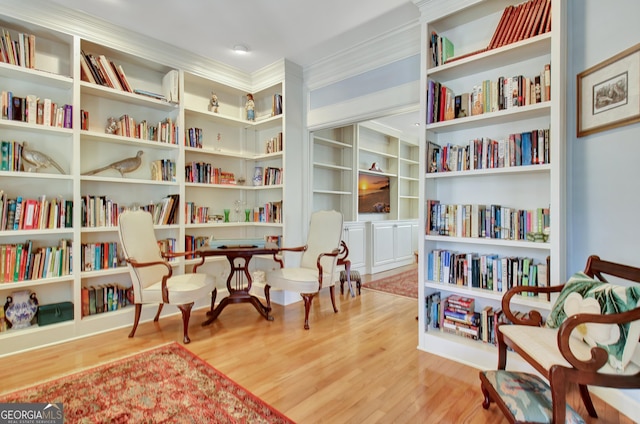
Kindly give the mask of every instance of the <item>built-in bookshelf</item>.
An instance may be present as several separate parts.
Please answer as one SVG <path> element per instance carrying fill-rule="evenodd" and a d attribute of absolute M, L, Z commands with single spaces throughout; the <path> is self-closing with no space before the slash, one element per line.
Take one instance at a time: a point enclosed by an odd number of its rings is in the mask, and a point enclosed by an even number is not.
<path fill-rule="evenodd" d="M 21 289 L 36 292 L 40 304 L 72 302 L 74 319 L 41 327 L 34 325 L 26 329 L 0 331 L 0 356 L 133 324 L 133 314 L 128 297 L 131 286 L 129 272 L 122 259 L 117 228 L 118 215 L 130 207 L 148 210 L 152 215 L 159 245 L 165 252 L 201 246 L 212 237 L 224 238 L 287 237 L 287 225 L 295 226 L 290 240 L 296 244 L 304 218 L 295 213 L 290 218 L 285 207 L 300 210 L 302 135 L 302 118 L 286 120 L 287 111 L 301 110 L 302 98 L 301 69 L 284 59 L 252 75 L 211 62 L 212 70 L 202 70 L 190 53 L 175 52 L 171 60 L 144 41 L 140 45 L 71 34 L 50 29 L 38 20 L 0 16 L 1 36 L 28 40 L 29 62 L 21 66 L 0 60 L 0 82 L 3 91 L 2 140 L 0 211 L 3 226 L 0 230 L 0 295 L 2 299 Z M 196 163 L 208 164 L 212 170 L 224 171 L 229 179 L 193 183 L 187 176 L 186 167 Z M 63 105 L 62 125 L 33 121 L 28 117 L 43 110 Z M 202 268 L 224 283 L 228 272 L 228 263 L 213 259 Z M 42 166 L 25 161 L 31 157 L 23 153 L 24 149 L 45 155 L 56 163 Z M 174 273 L 189 272 L 195 259 L 172 259 Z M 8 115 L 10 91 L 12 99 L 20 98 L 20 120 Z M 249 93 L 253 96 L 254 120 L 248 120 L 245 107 Z M 217 111 L 209 108 L 213 91 L 217 97 Z M 152 319 L 154 311 L 143 307 L 143 319 Z M 216 219 L 230 209 L 229 222 Z M 102 308 L 93 302 L 102 295 Z M 290 175 L 297 179 L 290 184 L 285 178 Z M 207 307 L 208 298 L 196 305 Z M 198 129 L 197 138 L 189 129 Z"/>
<path fill-rule="evenodd" d="M 465 2 L 433 2 L 422 6 L 423 24 L 421 93 L 422 137 L 420 147 L 420 209 L 421 239 L 419 253 L 419 349 L 482 368 L 495 368 L 497 353 L 491 342 L 493 314 L 500 315 L 502 294 L 513 285 L 558 284 L 564 273 L 564 146 L 565 122 L 564 77 L 566 16 L 562 2 L 533 1 L 529 6 L 549 4 L 553 20 L 548 29 L 536 30 L 532 22 L 509 42 L 501 44 L 494 38 L 502 29 L 505 9 L 519 8 L 518 2 L 490 1 L 469 4 Z M 468 337 L 470 322 L 455 329 L 432 316 L 434 305 L 447 305 L 447 298 L 456 296 L 473 301 L 476 322 L 485 322 L 484 333 L 476 327 L 475 337 Z M 513 301 L 523 313 L 535 308 L 546 315 L 552 304 L 547 298 L 520 296 Z"/>
<path fill-rule="evenodd" d="M 375 119 L 369 121 L 315 131 L 311 134 L 312 144 L 312 201 L 314 210 L 333 209 L 341 211 L 345 219 L 345 241 L 349 242 L 350 255 L 358 258 L 356 268 L 366 273 L 377 272 L 412 263 L 416 246 L 419 193 L 419 160 L 420 148 L 417 139 Z M 366 184 L 379 188 L 379 199 L 360 201 L 360 197 L 366 199 Z"/>

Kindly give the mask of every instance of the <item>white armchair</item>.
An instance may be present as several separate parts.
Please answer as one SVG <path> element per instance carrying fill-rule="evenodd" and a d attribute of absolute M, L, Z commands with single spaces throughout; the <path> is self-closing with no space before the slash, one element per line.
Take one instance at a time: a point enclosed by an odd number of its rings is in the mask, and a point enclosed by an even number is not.
<path fill-rule="evenodd" d="M 142 304 L 157 303 L 159 307 L 154 322 L 158 320 L 164 304 L 177 305 L 182 314 L 183 324 L 183 340 L 185 344 L 189 343 L 188 328 L 191 308 L 196 300 L 209 296 L 214 288 L 214 282 L 211 276 L 201 273 L 193 273 L 174 276 L 172 266 L 165 258 L 171 257 L 184 256 L 194 252 L 189 252 L 162 254 L 159 249 L 155 235 L 151 214 L 142 210 L 126 211 L 119 216 L 119 235 L 125 258 L 127 262 L 133 286 L 135 310 L 134 325 L 129 337 L 134 337 L 141 314 Z"/>
<path fill-rule="evenodd" d="M 338 312 L 335 302 L 336 265 L 340 252 L 341 240 L 343 229 L 343 217 L 341 213 L 336 211 L 319 211 L 312 213 L 306 245 L 297 247 L 285 248 L 280 249 L 280 252 L 302 252 L 300 267 L 283 267 L 283 263 L 280 261 L 281 268 L 266 273 L 265 296 L 270 310 L 270 288 L 299 293 L 304 301 L 305 313 L 304 329 L 309 329 L 309 314 L 312 301 L 315 295 L 324 287 L 329 287 L 334 312 Z"/>

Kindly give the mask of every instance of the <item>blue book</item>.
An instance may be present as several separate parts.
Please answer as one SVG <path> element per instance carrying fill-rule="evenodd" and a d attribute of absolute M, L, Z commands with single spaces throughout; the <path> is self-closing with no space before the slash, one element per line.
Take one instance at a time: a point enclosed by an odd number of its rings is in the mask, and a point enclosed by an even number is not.
<path fill-rule="evenodd" d="M 522 164 L 523 166 L 532 164 L 532 147 L 531 132 L 526 132 L 521 134 L 522 142 Z"/>

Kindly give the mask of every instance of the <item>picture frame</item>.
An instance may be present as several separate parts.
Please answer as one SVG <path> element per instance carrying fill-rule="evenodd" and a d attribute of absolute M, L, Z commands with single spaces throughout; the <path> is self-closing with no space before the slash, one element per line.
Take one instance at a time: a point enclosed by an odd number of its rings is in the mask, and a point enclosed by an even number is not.
<path fill-rule="evenodd" d="M 594 66 L 587 69 L 577 75 L 577 137 L 581 137 L 595 133 L 626 125 L 640 121 L 640 43 L 639 43 Z"/>

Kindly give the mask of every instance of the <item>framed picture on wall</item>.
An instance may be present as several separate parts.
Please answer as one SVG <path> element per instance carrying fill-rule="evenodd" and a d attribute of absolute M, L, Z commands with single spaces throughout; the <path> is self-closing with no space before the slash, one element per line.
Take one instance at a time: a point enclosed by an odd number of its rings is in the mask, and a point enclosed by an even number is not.
<path fill-rule="evenodd" d="M 640 43 L 582 72 L 577 75 L 577 136 L 579 137 L 640 121 Z"/>

